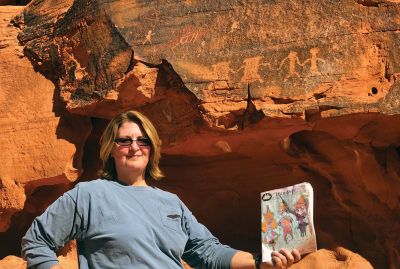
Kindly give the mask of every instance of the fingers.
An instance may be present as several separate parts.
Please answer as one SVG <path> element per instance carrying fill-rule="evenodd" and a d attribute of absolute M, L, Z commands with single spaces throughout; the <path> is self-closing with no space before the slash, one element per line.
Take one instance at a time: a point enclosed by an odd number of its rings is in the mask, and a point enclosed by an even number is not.
<path fill-rule="evenodd" d="M 287 261 L 287 262 L 286 266 L 289 267 L 295 262 L 295 259 L 291 252 L 290 252 L 286 249 L 282 249 L 281 248 L 280 253 L 284 255 Z"/>
<path fill-rule="evenodd" d="M 283 255 L 282 250 L 278 251 L 280 252 L 273 251 L 271 255 L 272 257 L 272 261 L 275 267 L 273 268 L 277 268 L 282 269 L 287 267 L 288 261 L 284 254 Z"/>
<path fill-rule="evenodd" d="M 301 259 L 301 255 L 297 249 L 292 250 L 291 252 L 286 249 L 282 249 L 278 252 L 274 251 L 271 255 L 272 257 L 272 261 L 276 269 L 277 268 L 287 268 L 294 264 L 293 263 L 297 262 Z"/>
<path fill-rule="evenodd" d="M 299 261 L 301 258 L 301 256 L 298 250 L 297 249 L 293 249 L 291 253 L 293 255 L 294 259 L 294 263 Z"/>

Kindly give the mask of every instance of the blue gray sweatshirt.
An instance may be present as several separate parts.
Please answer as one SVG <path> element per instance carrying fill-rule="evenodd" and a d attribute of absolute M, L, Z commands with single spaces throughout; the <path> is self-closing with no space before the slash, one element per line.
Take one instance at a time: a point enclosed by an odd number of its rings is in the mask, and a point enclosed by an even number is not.
<path fill-rule="evenodd" d="M 137 269 L 182 268 L 180 257 L 194 268 L 226 269 L 230 268 L 230 261 L 236 250 L 221 244 L 209 231 L 206 227 L 199 223 L 188 209 L 176 195 L 149 186 L 126 186 L 114 181 L 102 180 L 95 180 L 90 182 L 80 183 L 57 200 L 40 216 L 36 218 L 22 240 L 22 255 L 28 262 L 28 268 L 47 269 L 58 263 L 55 251 L 61 247 L 70 240 L 76 239 L 78 248 L 79 268 L 124 269 L 133 268 Z"/>

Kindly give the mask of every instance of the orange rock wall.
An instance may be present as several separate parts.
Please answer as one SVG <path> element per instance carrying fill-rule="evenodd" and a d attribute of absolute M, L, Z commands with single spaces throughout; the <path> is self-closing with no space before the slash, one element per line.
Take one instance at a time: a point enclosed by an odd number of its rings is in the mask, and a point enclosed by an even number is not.
<path fill-rule="evenodd" d="M 24 267 L 25 263 L 19 258 L 19 241 L 34 217 L 42 212 L 55 199 L 76 182 L 95 178 L 100 164 L 98 157 L 98 139 L 109 118 L 122 110 L 139 109 L 150 117 L 157 127 L 163 141 L 163 156 L 160 164 L 167 177 L 156 185 L 177 193 L 188 205 L 200 221 L 204 223 L 224 242 L 237 248 L 259 251 L 260 237 L 259 192 L 305 181 L 311 182 L 315 190 L 315 221 L 319 251 L 308 256 L 293 268 L 320 268 L 327 266 L 342 268 L 400 268 L 400 202 L 400 142 L 398 44 L 399 5 L 394 1 L 341 1 L 301 6 L 299 1 L 282 2 L 267 6 L 261 3 L 245 4 L 230 0 L 232 10 L 222 11 L 215 5 L 206 8 L 194 0 L 180 3 L 182 9 L 172 10 L 171 20 L 180 23 L 171 28 L 165 18 L 169 8 L 150 6 L 132 17 L 139 27 L 128 24 L 125 1 L 88 7 L 95 13 L 85 14 L 86 9 L 70 9 L 83 1 L 63 1 L 59 2 L 33 1 L 22 14 L 22 7 L 0 7 L 0 142 L 2 146 L 0 177 L 0 259 L 0 268 Z M 60 260 L 72 263 L 65 268 L 76 267 L 73 244 L 61 253 Z M 57 27 L 36 27 L 44 14 L 49 26 L 58 22 Z M 74 19 L 77 10 L 86 18 L 79 21 Z M 285 13 L 287 21 L 279 21 Z M 331 14 L 323 11 L 329 6 Z M 177 16 L 186 12 L 187 17 Z M 130 37 L 128 29 L 134 29 Z"/>
<path fill-rule="evenodd" d="M 18 28 L 8 26 L 12 17 L 22 11 L 22 7 L 0 7 L 0 82 L 0 142 L 2 149 L 0 153 L 1 162 L 0 177 L 0 236 L 2 242 L 0 249 L 2 255 L 7 254 L 7 248 L 18 249 L 18 245 L 4 232 L 9 230 L 15 216 L 22 212 L 37 214 L 60 194 L 59 192 L 40 193 L 41 188 L 46 188 L 50 186 L 67 184 L 61 192 L 68 188 L 68 184 L 78 179 L 83 170 L 82 165 L 83 144 L 91 130 L 90 119 L 79 116 L 72 115 L 65 110 L 56 93 L 57 89 L 53 82 L 35 70 L 30 62 L 23 54 L 23 47 L 19 46 L 16 37 Z M 12 240 L 12 246 L 7 245 L 8 240 Z M 25 203 L 30 199 L 32 203 Z"/>

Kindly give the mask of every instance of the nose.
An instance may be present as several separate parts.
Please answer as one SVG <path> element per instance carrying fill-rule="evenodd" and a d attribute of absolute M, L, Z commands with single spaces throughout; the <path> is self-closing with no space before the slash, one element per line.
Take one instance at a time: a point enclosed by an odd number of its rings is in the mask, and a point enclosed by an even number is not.
<path fill-rule="evenodd" d="M 133 140 L 130 146 L 129 145 L 129 149 L 135 150 L 136 151 L 140 149 L 140 148 L 137 143 L 137 141 Z"/>

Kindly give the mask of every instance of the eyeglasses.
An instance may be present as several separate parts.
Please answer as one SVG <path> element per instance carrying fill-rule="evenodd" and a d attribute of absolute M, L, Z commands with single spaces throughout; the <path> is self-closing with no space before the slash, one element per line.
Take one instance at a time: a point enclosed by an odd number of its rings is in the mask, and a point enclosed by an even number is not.
<path fill-rule="evenodd" d="M 117 138 L 114 140 L 118 145 L 123 146 L 128 146 L 132 145 L 133 142 L 137 142 L 136 143 L 139 147 L 150 146 L 151 144 L 151 140 L 148 138 L 138 138 L 134 140 L 135 139 L 129 138 Z"/>

